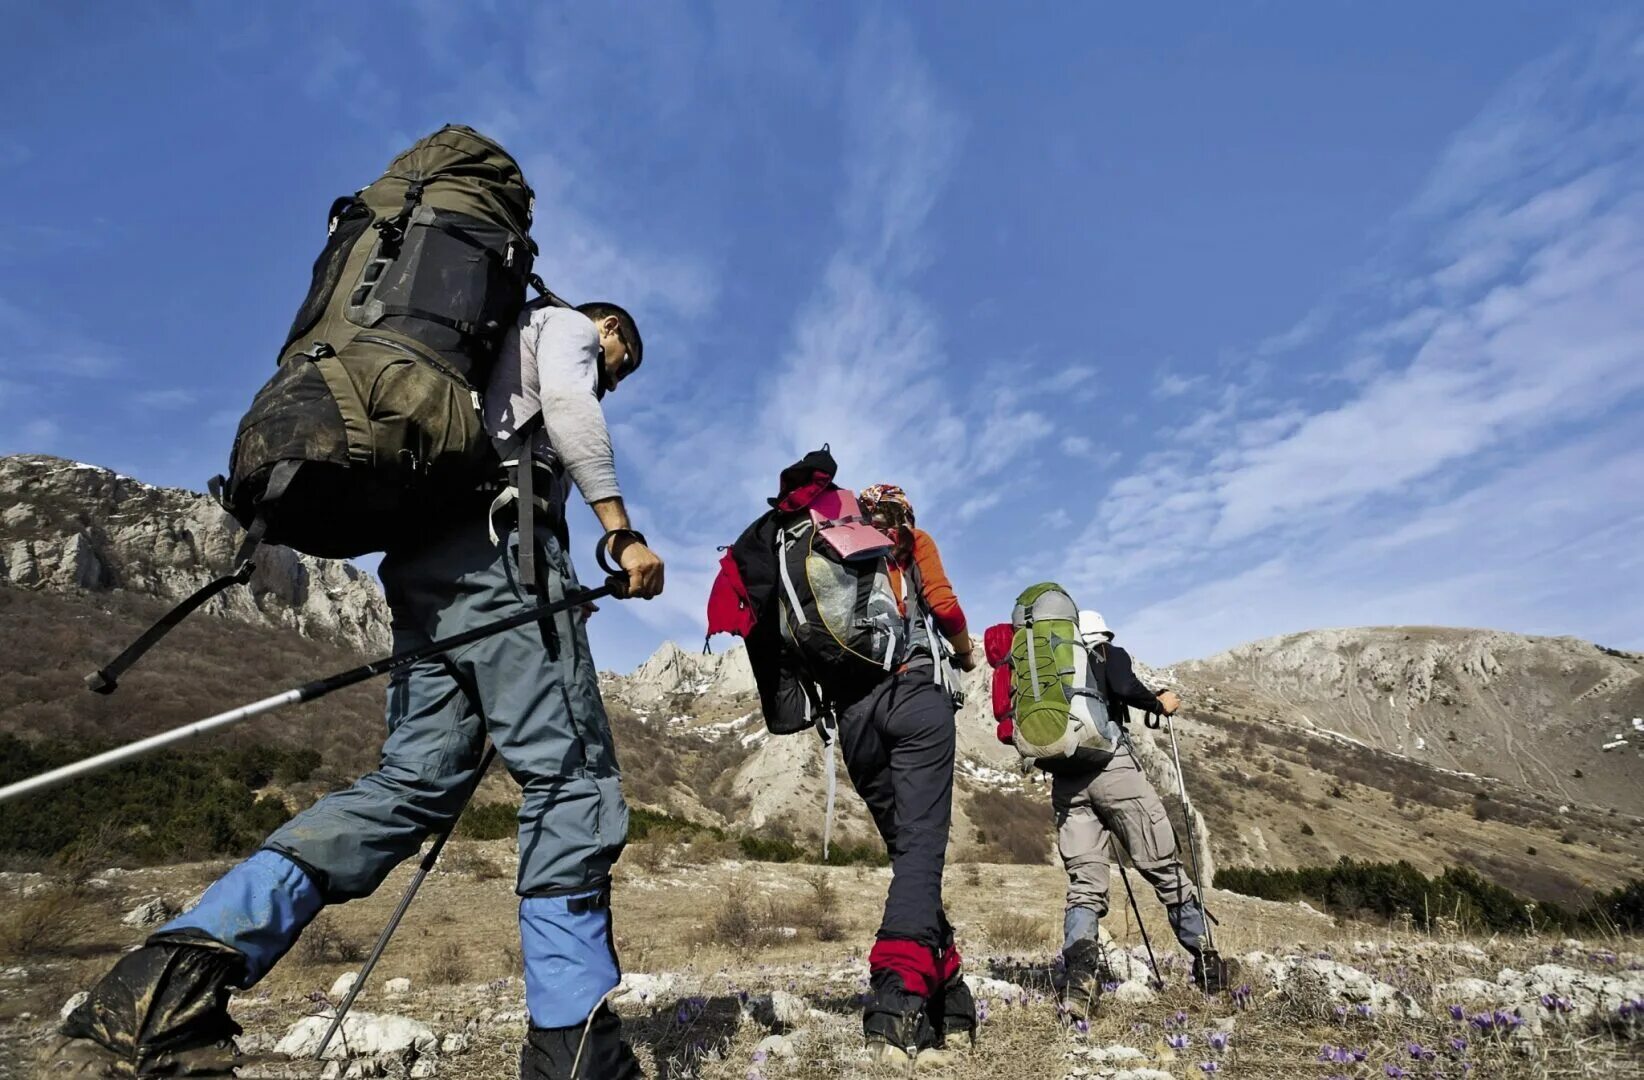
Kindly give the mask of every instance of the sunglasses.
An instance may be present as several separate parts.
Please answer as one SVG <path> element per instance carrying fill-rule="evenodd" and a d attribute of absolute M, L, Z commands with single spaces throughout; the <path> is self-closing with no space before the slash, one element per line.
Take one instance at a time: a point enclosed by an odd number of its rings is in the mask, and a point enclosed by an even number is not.
<path fill-rule="evenodd" d="M 624 348 L 624 355 L 617 368 L 614 377 L 615 381 L 620 381 L 632 374 L 639 368 L 641 361 L 637 358 L 633 345 L 622 330 L 618 327 L 617 336 Z"/>

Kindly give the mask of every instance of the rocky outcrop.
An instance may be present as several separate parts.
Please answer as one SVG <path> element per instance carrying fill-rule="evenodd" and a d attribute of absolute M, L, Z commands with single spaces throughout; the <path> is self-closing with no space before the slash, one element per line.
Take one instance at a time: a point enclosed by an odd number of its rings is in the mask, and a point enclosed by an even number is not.
<path fill-rule="evenodd" d="M 665 641 L 646 662 L 622 680 L 629 701 L 637 707 L 656 706 L 680 696 L 696 697 L 710 694 L 720 699 L 754 693 L 756 689 L 751 669 L 740 643 L 719 654 L 688 652 L 672 641 Z"/>
<path fill-rule="evenodd" d="M 73 593 L 125 592 L 173 604 L 216 576 L 229 572 L 244 532 L 209 496 L 180 489 L 155 487 L 104 468 L 41 455 L 0 457 L 0 583 L 23 588 Z M 229 589 L 209 603 L 205 611 L 236 620 L 285 628 L 364 651 L 381 651 L 389 644 L 387 609 L 380 590 L 372 576 L 346 562 L 311 558 L 280 547 L 265 547 L 257 554 L 257 569 L 247 587 Z"/>

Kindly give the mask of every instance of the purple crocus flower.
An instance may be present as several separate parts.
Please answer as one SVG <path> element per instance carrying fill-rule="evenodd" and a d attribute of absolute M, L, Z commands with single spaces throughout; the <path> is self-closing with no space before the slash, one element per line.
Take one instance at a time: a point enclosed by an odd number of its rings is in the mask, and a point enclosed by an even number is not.
<path fill-rule="evenodd" d="M 1362 1049 L 1353 1049 L 1349 1052 L 1353 1062 L 1362 1062 L 1366 1060 L 1368 1055 L 1367 1051 Z"/>
<path fill-rule="evenodd" d="M 1374 1011 L 1371 1005 L 1362 1003 L 1355 1006 L 1355 1011 L 1360 1018 L 1372 1018 Z"/>
<path fill-rule="evenodd" d="M 1407 1071 L 1394 1064 L 1385 1064 L 1384 1069 L 1385 1075 L 1390 1078 L 1404 1078 L 1410 1075 Z"/>
<path fill-rule="evenodd" d="M 1229 1044 L 1231 1037 L 1229 1033 L 1218 1031 L 1209 1033 L 1207 1040 L 1212 1049 L 1218 1052 L 1225 1050 Z"/>
<path fill-rule="evenodd" d="M 1186 1049 L 1190 1042 L 1189 1037 L 1185 1034 L 1170 1035 L 1166 1040 L 1168 1046 L 1174 1050 L 1182 1050 Z"/>
<path fill-rule="evenodd" d="M 1418 1043 L 1414 1042 L 1407 1044 L 1406 1049 L 1412 1059 L 1420 1061 L 1430 1061 L 1434 1059 L 1435 1055 L 1433 1051 L 1426 1048 Z"/>
<path fill-rule="evenodd" d="M 1075 1021 L 1074 1028 L 1082 1035 L 1087 1035 L 1089 1031 L 1089 1024 L 1088 1020 L 1082 1018 Z"/>
<path fill-rule="evenodd" d="M 1346 1005 L 1337 1005 L 1333 1011 L 1335 1016 L 1339 1019 L 1345 1019 L 1348 1012 Z"/>
<path fill-rule="evenodd" d="M 1184 1011 L 1179 1011 L 1169 1018 L 1168 1023 L 1172 1026 L 1180 1027 L 1185 1026 L 1188 1021 L 1188 1014 Z"/>
<path fill-rule="evenodd" d="M 1121 984 L 1115 980 L 1109 980 L 1102 983 L 1103 993 L 1110 993 L 1116 990 Z"/>
<path fill-rule="evenodd" d="M 1203 1073 L 1215 1073 L 1221 1071 L 1220 1063 L 1213 1061 L 1200 1062 L 1198 1066 Z"/>
<path fill-rule="evenodd" d="M 1541 994 L 1540 1001 L 1541 1005 L 1548 1010 L 1560 1013 L 1568 1013 L 1574 1010 L 1574 1004 L 1570 999 L 1554 994 Z"/>
<path fill-rule="evenodd" d="M 977 1003 L 977 1007 L 978 1023 L 984 1023 L 987 1021 L 989 1013 L 989 1004 L 987 999 L 984 999 Z"/>
<path fill-rule="evenodd" d="M 1242 984 L 1232 991 L 1232 997 L 1236 1006 L 1242 1010 L 1249 1007 L 1253 994 L 1252 988 L 1247 984 Z"/>
<path fill-rule="evenodd" d="M 1451 1004 L 1449 1007 L 1449 1013 L 1454 1021 L 1462 1021 L 1465 1017 L 1465 1011 L 1462 1005 L 1458 1004 Z"/>
<path fill-rule="evenodd" d="M 1464 1053 L 1469 1045 L 1467 1039 L 1460 1037 L 1452 1037 L 1449 1041 L 1449 1045 L 1452 1050 L 1457 1053 Z"/>

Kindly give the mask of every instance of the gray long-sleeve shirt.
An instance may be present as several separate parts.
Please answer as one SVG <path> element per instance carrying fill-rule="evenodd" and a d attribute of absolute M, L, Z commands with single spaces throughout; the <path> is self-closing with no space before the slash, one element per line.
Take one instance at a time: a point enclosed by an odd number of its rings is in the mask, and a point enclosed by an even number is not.
<path fill-rule="evenodd" d="M 531 446 L 535 458 L 550 465 L 558 478 L 553 491 L 540 493 L 562 507 L 568 495 L 567 476 L 589 503 L 620 496 L 611 442 L 597 391 L 601 357 L 598 333 L 593 321 L 575 309 L 547 306 L 526 311 L 506 337 L 486 389 L 484 415 L 489 434 L 500 443 L 511 442 L 523 426 L 540 413 L 544 421 Z"/>

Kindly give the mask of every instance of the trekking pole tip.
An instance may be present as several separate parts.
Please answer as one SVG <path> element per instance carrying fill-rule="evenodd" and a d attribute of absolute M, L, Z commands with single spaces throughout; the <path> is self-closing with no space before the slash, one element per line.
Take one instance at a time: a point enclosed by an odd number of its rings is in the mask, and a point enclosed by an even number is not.
<path fill-rule="evenodd" d="M 99 670 L 85 676 L 84 681 L 88 689 L 98 694 L 107 695 L 112 693 L 117 687 L 117 680 L 103 669 Z"/>

